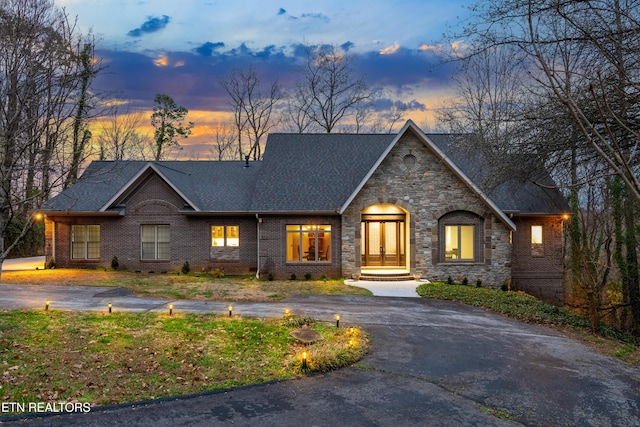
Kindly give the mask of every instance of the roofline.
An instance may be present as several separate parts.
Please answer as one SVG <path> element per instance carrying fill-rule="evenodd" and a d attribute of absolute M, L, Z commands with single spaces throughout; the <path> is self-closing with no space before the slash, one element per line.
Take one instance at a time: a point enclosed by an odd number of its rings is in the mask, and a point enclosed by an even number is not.
<path fill-rule="evenodd" d="M 155 162 L 147 162 L 147 164 L 143 167 L 124 185 L 99 209 L 100 212 L 104 212 L 119 198 L 127 191 L 150 169 L 151 169 L 163 179 L 167 185 L 168 185 L 196 211 L 200 211 L 196 204 L 191 201 L 188 197 L 163 174 L 155 164 Z"/>
<path fill-rule="evenodd" d="M 47 216 L 76 216 L 89 217 L 118 216 L 124 216 L 124 211 L 64 211 L 42 210 L 37 210 Z"/>
<path fill-rule="evenodd" d="M 410 119 L 397 134 L 388 146 L 367 173 L 351 194 L 340 208 L 339 208 L 338 212 L 341 216 L 345 212 L 348 207 L 371 177 L 378 167 L 387 156 L 391 150 L 396 144 L 397 142 L 404 133 L 409 125 Z"/>
<path fill-rule="evenodd" d="M 434 151 L 439 158 L 466 184 L 472 189 L 492 211 L 496 215 L 512 230 L 516 230 L 516 226 L 506 214 L 481 190 L 462 171 L 437 145 L 432 142 L 424 132 L 419 128 L 415 124 L 412 120 L 408 120 L 400 131 L 367 174 L 341 208 L 339 212 L 342 215 L 347 208 L 362 188 L 399 140 L 408 130 L 412 130 L 430 149 Z"/>

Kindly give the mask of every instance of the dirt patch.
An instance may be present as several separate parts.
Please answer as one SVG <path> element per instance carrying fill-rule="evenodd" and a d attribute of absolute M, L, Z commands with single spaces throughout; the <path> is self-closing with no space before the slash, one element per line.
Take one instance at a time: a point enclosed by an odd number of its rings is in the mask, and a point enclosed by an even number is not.
<path fill-rule="evenodd" d="M 112 292 L 131 292 L 141 296 L 165 297 L 175 299 L 185 299 L 219 301 L 251 301 L 260 302 L 281 300 L 294 295 L 372 295 L 367 289 L 345 285 L 343 280 L 258 280 L 249 276 L 233 276 L 221 278 L 206 274 L 155 273 L 105 270 L 61 269 L 51 270 L 19 271 L 5 272 L 2 276 L 2 282 L 10 284 L 41 284 L 65 286 L 93 286 L 118 288 Z"/>

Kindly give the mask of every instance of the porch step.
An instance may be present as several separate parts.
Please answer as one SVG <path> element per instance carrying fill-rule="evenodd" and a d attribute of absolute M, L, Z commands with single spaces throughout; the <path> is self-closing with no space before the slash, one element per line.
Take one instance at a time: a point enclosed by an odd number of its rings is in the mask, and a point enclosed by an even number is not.
<path fill-rule="evenodd" d="M 359 275 L 359 280 L 370 281 L 410 281 L 415 280 L 414 275 L 408 273 L 404 274 L 392 273 L 363 273 Z"/>

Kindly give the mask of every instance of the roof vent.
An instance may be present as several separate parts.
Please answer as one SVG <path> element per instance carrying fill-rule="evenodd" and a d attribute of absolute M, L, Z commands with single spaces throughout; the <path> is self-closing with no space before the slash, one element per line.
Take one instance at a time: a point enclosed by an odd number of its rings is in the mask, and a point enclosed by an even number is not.
<path fill-rule="evenodd" d="M 245 166 L 243 167 L 248 168 L 249 166 L 249 160 L 250 156 L 248 155 L 246 155 L 245 158 Z"/>

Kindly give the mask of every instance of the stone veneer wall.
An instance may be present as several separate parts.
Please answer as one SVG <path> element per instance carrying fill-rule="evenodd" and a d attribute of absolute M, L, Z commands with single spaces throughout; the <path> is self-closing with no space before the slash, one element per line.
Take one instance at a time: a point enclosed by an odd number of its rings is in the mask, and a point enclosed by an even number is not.
<path fill-rule="evenodd" d="M 408 265 L 411 272 L 429 280 L 446 280 L 449 276 L 458 281 L 465 277 L 474 285 L 479 278 L 486 287 L 500 287 L 511 275 L 511 256 L 510 229 L 491 212 L 484 202 L 429 149 L 413 133 L 407 132 L 398 142 L 361 190 L 344 213 L 342 220 L 342 273 L 346 278 L 361 272 L 361 238 L 360 233 L 361 211 L 370 206 L 378 204 L 390 204 L 398 206 L 408 213 L 407 226 L 409 230 L 407 254 L 409 258 Z M 438 246 L 438 219 L 448 213 L 461 210 L 472 212 L 483 219 L 482 241 L 483 261 L 478 263 L 442 262 Z"/>

